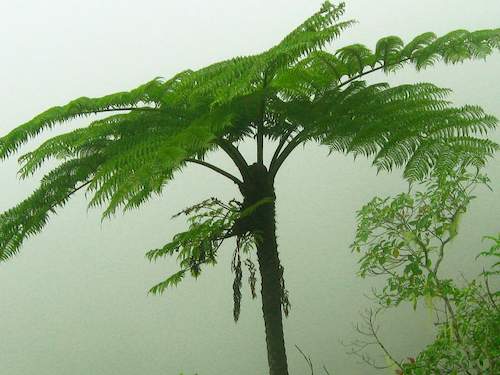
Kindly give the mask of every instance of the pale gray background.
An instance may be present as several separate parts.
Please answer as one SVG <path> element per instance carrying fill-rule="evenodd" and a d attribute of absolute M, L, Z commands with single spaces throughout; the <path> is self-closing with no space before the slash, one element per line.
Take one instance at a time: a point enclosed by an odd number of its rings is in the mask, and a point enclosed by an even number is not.
<path fill-rule="evenodd" d="M 266 359 L 260 301 L 250 301 L 247 289 L 239 324 L 232 323 L 232 280 L 229 268 L 231 248 L 225 247 L 218 266 L 205 272 L 197 282 L 189 279 L 160 298 L 146 295 L 149 287 L 177 268 L 171 259 L 152 265 L 144 259 L 144 251 L 167 242 L 175 232 L 185 228 L 182 220 L 170 221 L 170 216 L 185 206 L 212 195 L 230 199 L 237 194 L 236 189 L 220 177 L 193 166 L 166 189 L 164 195 L 136 211 L 101 224 L 98 210 L 86 211 L 83 193 L 77 196 L 50 223 L 44 233 L 26 243 L 20 256 L 0 266 L 0 375 L 97 375 L 176 374 L 182 371 L 204 375 L 266 373 Z M 272 46 L 319 7 L 322 1 L 310 0 L 113 1 L 93 0 L 15 1 L 0 0 L 0 135 L 48 107 L 64 103 L 78 96 L 98 96 L 116 91 L 128 90 L 156 76 L 168 77 L 186 68 L 197 68 L 233 56 L 259 52 Z M 370 303 L 363 297 L 374 281 L 363 281 L 355 277 L 357 257 L 347 249 L 353 238 L 355 211 L 376 194 L 394 194 L 405 188 L 399 172 L 377 175 L 366 160 L 356 161 L 336 154 L 328 159 L 326 148 L 307 146 L 287 162 L 277 180 L 279 244 L 293 306 L 291 316 L 284 322 L 291 374 L 306 374 L 305 364 L 292 345 L 297 344 L 310 354 L 318 367 L 324 363 L 332 374 L 361 374 L 374 373 L 348 356 L 338 341 L 353 338 L 351 323 L 357 320 L 357 312 Z M 500 26 L 500 4 L 499 0 L 461 1 L 348 0 L 348 16 L 360 21 L 335 44 L 336 48 L 357 41 L 372 46 L 378 38 L 394 33 L 406 40 L 422 32 L 431 30 L 441 34 L 456 28 L 480 29 Z M 456 90 L 453 99 L 459 104 L 478 104 L 500 117 L 499 53 L 485 62 L 479 61 L 451 67 L 440 66 L 418 75 L 411 67 L 388 78 L 391 83 L 429 81 Z M 474 255 L 481 247 L 480 236 L 499 232 L 500 206 L 498 192 L 481 192 L 464 221 L 448 270 L 463 269 L 472 276 L 481 268 L 473 262 Z M 383 334 L 388 346 L 401 355 L 414 355 L 432 336 L 429 316 L 402 308 L 387 318 Z M 8 208 L 26 196 L 36 185 L 36 179 L 17 182 L 15 160 L 0 164 L 0 211 Z M 500 165 L 496 159 L 488 169 L 496 187 L 500 183 Z M 224 166 L 231 166 L 220 153 L 210 159 Z M 58 128 L 68 130 L 85 123 L 77 122 Z M 387 79 L 381 74 L 371 81 Z"/>

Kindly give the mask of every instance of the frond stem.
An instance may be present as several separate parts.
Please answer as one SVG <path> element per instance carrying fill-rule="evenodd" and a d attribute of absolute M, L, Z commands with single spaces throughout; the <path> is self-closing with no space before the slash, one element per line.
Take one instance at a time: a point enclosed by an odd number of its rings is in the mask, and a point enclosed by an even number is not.
<path fill-rule="evenodd" d="M 385 68 L 389 66 L 392 66 L 406 62 L 412 59 L 409 56 L 408 58 L 402 59 L 395 63 L 387 65 L 385 64 L 380 66 L 376 68 L 373 68 L 365 72 L 363 72 L 353 77 L 338 85 L 337 88 L 339 88 L 348 84 L 355 80 L 356 80 L 366 75 Z"/>
<path fill-rule="evenodd" d="M 157 111 L 158 109 L 159 108 L 149 107 L 122 107 L 118 108 L 109 108 L 92 111 L 84 111 L 80 112 L 80 114 L 85 115 L 101 113 L 107 112 L 126 111 Z"/>
<path fill-rule="evenodd" d="M 231 180 L 236 184 L 239 186 L 244 183 L 236 177 L 224 170 L 216 166 L 204 161 L 196 159 L 190 158 L 184 160 L 188 162 L 201 165 L 214 171 L 226 177 Z"/>
<path fill-rule="evenodd" d="M 290 136 L 295 130 L 296 129 L 290 129 L 282 136 L 278 145 L 275 151 L 271 160 L 271 164 L 275 163 L 275 161 L 278 157 L 285 144 L 288 140 Z"/>
<path fill-rule="evenodd" d="M 66 199 L 67 198 L 73 194 L 77 192 L 87 186 L 92 182 L 92 180 L 88 180 L 72 190 L 69 194 L 66 195 Z"/>
<path fill-rule="evenodd" d="M 257 125 L 257 132 L 256 136 L 257 140 L 257 163 L 263 165 L 264 143 L 264 127 L 265 107 L 266 103 L 265 92 L 264 93 L 267 83 L 267 71 L 264 75 L 263 86 L 263 91 L 261 105 L 261 112 L 259 121 Z"/>
<path fill-rule="evenodd" d="M 296 134 L 292 139 L 286 146 L 278 157 L 274 161 L 270 166 L 269 170 L 270 172 L 271 178 L 274 178 L 283 163 L 291 153 L 304 139 L 304 136 L 308 133 L 306 133 L 305 129 Z"/>
<path fill-rule="evenodd" d="M 248 166 L 247 162 L 243 156 L 235 146 L 230 142 L 224 139 L 219 139 L 216 143 L 231 159 L 239 170 L 244 180 L 247 176 L 248 172 L 247 173 Z"/>
<path fill-rule="evenodd" d="M 59 203 L 59 202 L 63 201 L 67 199 L 72 195 L 90 184 L 92 181 L 92 179 L 85 182 L 71 190 L 63 199 L 49 206 L 48 211 L 52 211 Z"/>

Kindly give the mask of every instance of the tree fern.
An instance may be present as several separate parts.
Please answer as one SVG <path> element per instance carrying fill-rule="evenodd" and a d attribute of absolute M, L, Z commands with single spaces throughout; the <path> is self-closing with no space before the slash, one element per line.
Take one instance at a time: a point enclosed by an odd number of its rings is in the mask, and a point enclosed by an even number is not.
<path fill-rule="evenodd" d="M 327 46 L 355 22 L 341 20 L 346 5 L 326 2 L 319 11 L 307 19 L 275 46 L 260 54 L 238 57 L 197 70 L 186 70 L 167 80 L 157 78 L 132 90 L 95 98 L 83 97 L 44 112 L 0 138 L 0 160 L 12 156 L 27 141 L 58 125 L 76 118 L 108 113 L 108 117 L 92 120 L 88 126 L 48 139 L 37 148 L 20 157 L 20 178 L 27 178 L 51 160 L 60 163 L 42 178 L 39 188 L 23 202 L 0 215 L 0 260 L 5 260 L 17 253 L 25 239 L 40 232 L 53 214 L 77 191 L 86 190 L 90 206 L 103 206 L 103 217 L 109 217 L 120 209 L 138 208 L 154 194 L 161 194 L 165 185 L 190 163 L 206 167 L 236 184 L 244 199 L 226 204 L 214 199 L 183 212 L 189 217 L 189 230 L 178 234 L 164 247 L 148 252 L 148 258 L 155 260 L 165 256 L 176 256 L 181 269 L 150 290 L 157 295 L 177 284 L 189 273 L 197 277 L 205 264 L 215 264 L 221 244 L 231 238 L 236 239 L 232 268 L 235 275 L 233 290 L 235 320 L 239 315 L 243 266 L 247 264 L 252 295 L 255 295 L 256 268 L 250 260 L 242 260 L 241 253 L 257 252 L 271 374 L 287 374 L 281 315 L 288 312 L 289 302 L 277 249 L 274 214 L 275 198 L 274 181 L 282 165 L 296 148 L 306 142 L 314 142 L 328 147 L 330 151 L 370 157 L 377 168 L 387 170 L 402 166 L 404 176 L 411 180 L 421 179 L 433 170 L 444 175 L 456 163 L 480 166 L 497 150 L 497 145 L 484 137 L 498 121 L 476 106 L 454 107 L 448 98 L 450 91 L 428 83 L 408 84 L 391 87 L 386 83 L 367 84 L 362 78 L 375 71 L 394 72 L 410 64 L 418 70 L 430 67 L 441 61 L 448 64 L 486 57 L 500 48 L 500 29 L 472 31 L 457 30 L 440 37 L 427 31 L 406 43 L 397 36 L 386 36 L 378 41 L 373 50 L 360 43 L 354 43 L 331 52 Z M 236 165 L 238 176 L 205 161 L 205 156 L 217 150 L 224 152 Z M 238 150 L 239 142 L 256 142 L 256 162 L 248 162 Z M 266 140 L 276 147 L 268 164 L 263 163 Z"/>

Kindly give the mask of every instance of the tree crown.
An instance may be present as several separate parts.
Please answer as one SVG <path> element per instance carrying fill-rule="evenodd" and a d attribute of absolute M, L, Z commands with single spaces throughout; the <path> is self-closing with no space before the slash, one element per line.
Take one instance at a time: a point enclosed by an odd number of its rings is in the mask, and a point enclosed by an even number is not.
<path fill-rule="evenodd" d="M 290 153 L 299 145 L 310 140 L 325 145 L 332 150 L 373 157 L 378 169 L 388 169 L 405 166 L 404 176 L 414 180 L 425 176 L 436 164 L 442 168 L 463 160 L 479 164 L 498 147 L 494 142 L 474 136 L 495 127 L 497 120 L 476 106 L 453 107 L 446 98 L 450 91 L 428 83 L 411 84 L 392 87 L 385 83 L 367 84 L 362 77 L 379 70 L 391 72 L 410 64 L 422 70 L 440 61 L 453 64 L 469 59 L 484 58 L 500 47 L 500 29 L 473 31 L 457 30 L 440 37 L 432 33 L 423 33 L 406 44 L 396 35 L 379 39 L 373 51 L 360 43 L 344 47 L 332 53 L 326 51 L 326 46 L 355 22 L 341 20 L 346 5 L 325 2 L 319 11 L 307 19 L 275 46 L 260 54 L 235 58 L 217 63 L 196 71 L 187 70 L 167 80 L 157 78 L 130 91 L 116 93 L 98 98 L 81 97 L 61 106 L 51 108 L 16 128 L 0 139 L 0 159 L 10 157 L 28 140 L 57 125 L 76 118 L 106 113 L 111 115 L 93 121 L 86 127 L 48 139 L 42 145 L 20 157 L 20 177 L 30 176 L 52 158 L 61 163 L 42 178 L 39 188 L 25 200 L 0 216 L 0 260 L 7 259 L 16 253 L 26 238 L 41 231 L 54 211 L 65 204 L 73 193 L 85 188 L 91 195 L 89 206 L 105 206 L 104 217 L 110 216 L 120 208 L 127 210 L 139 206 L 154 194 L 160 194 L 164 186 L 189 163 L 202 164 L 224 175 L 240 186 L 248 180 L 248 164 L 236 148 L 237 143 L 252 137 L 256 139 L 256 163 L 263 164 L 264 139 L 277 142 L 278 146 L 267 168 L 272 179 Z M 226 152 L 238 167 L 242 178 L 234 176 L 204 161 L 206 154 L 219 149 Z"/>

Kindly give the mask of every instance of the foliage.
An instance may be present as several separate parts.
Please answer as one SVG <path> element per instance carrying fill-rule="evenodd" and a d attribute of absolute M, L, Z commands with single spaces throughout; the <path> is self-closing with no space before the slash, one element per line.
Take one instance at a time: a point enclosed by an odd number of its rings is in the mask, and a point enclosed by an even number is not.
<path fill-rule="evenodd" d="M 500 47 L 500 30 L 496 29 L 470 32 L 461 29 L 437 38 L 433 33 L 422 34 L 406 44 L 396 36 L 381 38 L 373 51 L 358 43 L 330 53 L 324 48 L 354 21 L 340 21 L 346 5 L 325 2 L 321 9 L 293 31 L 274 47 L 260 54 L 227 60 L 196 71 L 187 70 L 167 80 L 155 79 L 133 90 L 95 98 L 81 97 L 63 106 L 51 108 L 0 138 L 0 158 L 7 158 L 17 151 L 22 144 L 46 130 L 75 118 L 111 112 L 111 116 L 94 121 L 87 127 L 54 137 L 21 157 L 20 177 L 29 177 L 50 159 L 60 160 L 61 164 L 46 175 L 39 188 L 26 200 L 0 216 L 0 259 L 5 260 L 17 253 L 24 239 L 41 231 L 54 211 L 65 204 L 70 195 L 83 188 L 91 195 L 90 206 L 105 205 L 104 218 L 112 215 L 118 208 L 131 209 L 139 206 L 154 194 L 160 194 L 167 183 L 190 162 L 200 162 L 208 152 L 221 149 L 235 157 L 238 151 L 230 146 L 249 137 L 266 138 L 279 141 L 280 145 L 269 167 L 274 176 L 294 147 L 307 141 L 316 141 L 338 151 L 374 156 L 374 164 L 380 169 L 390 169 L 394 166 L 405 166 L 405 175 L 411 179 L 421 178 L 436 164 L 454 165 L 458 149 L 472 163 L 479 164 L 497 148 L 496 143 L 473 136 L 485 132 L 495 126 L 497 120 L 474 105 L 455 109 L 445 99 L 449 91 L 427 83 L 390 87 L 384 83 L 368 85 L 360 78 L 377 70 L 394 71 L 409 63 L 421 70 L 440 61 L 455 63 L 470 59 L 484 58 Z"/>
<path fill-rule="evenodd" d="M 235 234 L 235 228 L 239 220 L 248 216 L 261 205 L 269 203 L 264 200 L 252 206 L 242 210 L 242 204 L 235 200 L 225 203 L 215 198 L 211 198 L 185 209 L 173 217 L 184 215 L 188 217 L 189 227 L 187 231 L 176 234 L 171 241 L 161 248 L 149 251 L 146 255 L 151 262 L 163 257 L 175 255 L 180 265 L 181 269 L 160 283 L 151 288 L 150 292 L 154 294 L 162 294 L 166 288 L 177 285 L 189 271 L 193 277 L 199 277 L 203 265 L 215 265 L 217 261 L 217 253 L 224 241 L 236 235 L 236 246 L 231 267 L 235 275 L 233 288 L 234 308 L 234 318 L 237 322 L 240 313 L 242 270 L 241 255 L 248 255 L 244 262 L 249 272 L 248 282 L 250 287 L 252 298 L 256 298 L 256 268 L 249 255 L 250 251 L 254 249 L 257 233 L 247 233 Z"/>
<path fill-rule="evenodd" d="M 188 217 L 189 227 L 161 248 L 150 251 L 147 258 L 154 260 L 167 256 L 176 256 L 180 266 L 178 271 L 150 290 L 156 294 L 176 285 L 190 272 L 196 278 L 204 265 L 215 264 L 221 244 L 230 237 L 237 240 L 231 268 L 233 273 L 234 320 L 239 318 L 244 264 L 248 267 L 251 293 L 256 296 L 256 268 L 252 261 L 241 257 L 256 245 L 262 279 L 263 310 L 267 336 L 269 363 L 273 365 L 272 374 L 287 374 L 281 315 L 288 313 L 289 302 L 276 244 L 274 198 L 274 180 L 283 163 L 299 145 L 314 141 L 332 151 L 372 157 L 373 163 L 380 171 L 402 166 L 404 176 L 411 181 L 418 181 L 432 173 L 443 181 L 456 164 L 479 168 L 497 149 L 498 145 L 483 136 L 497 125 L 497 119 L 473 104 L 455 108 L 447 99 L 451 91 L 428 83 L 407 84 L 391 87 L 385 83 L 368 84 L 363 77 L 377 71 L 394 72 L 405 66 L 414 66 L 418 71 L 440 62 L 453 64 L 467 60 L 485 58 L 500 48 L 500 29 L 472 31 L 457 30 L 440 37 L 432 33 L 424 33 L 405 44 L 398 36 L 387 36 L 378 41 L 373 50 L 358 43 L 329 52 L 326 47 L 355 21 L 342 19 L 346 4 L 334 5 L 326 0 L 318 12 L 307 19 L 275 46 L 259 54 L 222 61 L 196 71 L 186 70 L 169 79 L 157 78 L 132 90 L 94 98 L 81 97 L 66 104 L 49 109 L 0 138 L 0 160 L 10 157 L 25 143 L 58 125 L 77 118 L 101 115 L 86 127 L 49 138 L 38 147 L 20 157 L 20 178 L 30 177 L 50 161 L 60 163 L 42 178 L 40 185 L 27 199 L 0 215 L 0 262 L 17 254 L 25 239 L 42 231 L 51 216 L 78 191 L 86 190 L 90 207 L 104 207 L 103 219 L 114 215 L 117 211 L 137 208 L 154 195 L 161 195 L 164 188 L 188 163 L 201 165 L 227 178 L 236 184 L 243 196 L 243 202 L 209 199 L 180 213 Z M 364 259 L 362 273 L 376 273 L 387 266 L 392 275 L 390 286 L 382 292 L 388 307 L 410 298 L 414 303 L 422 294 L 440 297 L 456 289 L 449 280 L 438 281 L 436 272 L 442 258 L 421 230 L 433 230 L 441 238 L 443 247 L 455 234 L 459 212 L 451 212 L 455 201 L 466 207 L 469 197 L 466 189 L 462 194 L 453 194 L 447 212 L 427 212 L 422 219 L 417 211 L 398 225 L 410 225 L 402 233 L 416 232 L 401 239 L 393 233 Z M 448 200 L 435 192 L 412 200 L 407 196 L 398 196 L 394 208 L 384 209 L 386 201 L 374 201 L 368 213 L 380 222 L 391 218 L 398 204 L 408 211 L 432 206 L 432 200 Z M 224 152 L 235 164 L 240 175 L 236 176 L 206 161 L 206 155 L 217 150 Z M 256 163 L 248 163 L 238 149 L 239 143 L 255 139 Z M 265 141 L 277 146 L 269 163 L 264 162 Z M 359 250 L 369 244 L 361 237 L 356 240 Z M 259 220 L 271 230 L 254 230 Z M 364 223 L 365 237 L 376 229 Z M 260 198 L 272 198 L 272 208 L 259 206 L 268 203 Z"/>
<path fill-rule="evenodd" d="M 417 299 L 424 296 L 432 297 L 439 295 L 438 288 L 446 288 L 446 295 L 451 291 L 450 286 L 451 280 L 441 280 L 439 286 L 435 276 L 444 257 L 445 246 L 457 235 L 458 225 L 461 217 L 474 197 L 472 193 L 477 184 L 488 184 L 487 176 L 469 173 L 463 169 L 452 174 L 429 179 L 423 183 L 423 191 L 403 193 L 392 199 L 383 199 L 376 197 L 358 212 L 358 225 L 352 250 L 363 254 L 360 263 L 360 276 L 384 274 L 388 276 L 387 285 L 378 296 L 385 306 L 396 306 L 402 301 L 412 301 L 416 304 Z"/>
<path fill-rule="evenodd" d="M 439 271 L 446 254 L 448 244 L 457 236 L 459 221 L 473 198 L 473 190 L 479 185 L 488 184 L 488 178 L 477 171 L 473 173 L 461 167 L 446 176 L 440 175 L 432 176 L 421 184 L 422 191 L 415 191 L 415 186 L 411 186 L 409 192 L 400 194 L 392 199 L 375 198 L 358 212 L 358 227 L 352 249 L 362 254 L 359 274 L 363 277 L 371 275 L 384 275 L 387 281 L 383 290 L 373 292 L 379 307 L 375 310 L 368 310 L 364 318 L 363 328 L 358 327 L 358 332 L 369 339 L 353 341 L 351 352 L 377 368 L 384 368 L 366 354 L 365 347 L 373 344 L 379 346 L 385 355 L 401 374 L 471 374 L 494 373 L 498 369 L 500 327 L 500 311 L 498 307 L 500 292 L 491 290 L 488 279 L 498 275 L 498 262 L 494 264 L 492 269 L 483 272 L 480 279 L 467 282 L 465 286 L 459 286 L 454 280 L 440 277 Z M 435 313 L 437 330 L 436 339 L 414 358 L 399 360 L 382 344 L 376 323 L 377 315 L 388 308 L 410 302 L 415 309 L 418 301 L 424 301 L 426 307 Z M 488 250 L 479 255 L 499 257 L 500 236 L 488 238 L 496 243 Z"/>
<path fill-rule="evenodd" d="M 403 374 L 413 374 L 417 375 L 441 373 L 470 374 L 498 373 L 500 353 L 500 313 L 498 304 L 499 300 L 499 292 L 492 293 L 489 289 L 487 278 L 484 282 L 475 281 L 468 283 L 465 287 L 458 289 L 453 298 L 454 308 L 453 317 L 448 322 L 444 321 L 439 323 L 438 330 L 435 340 L 416 356 L 415 362 L 402 363 Z"/>

